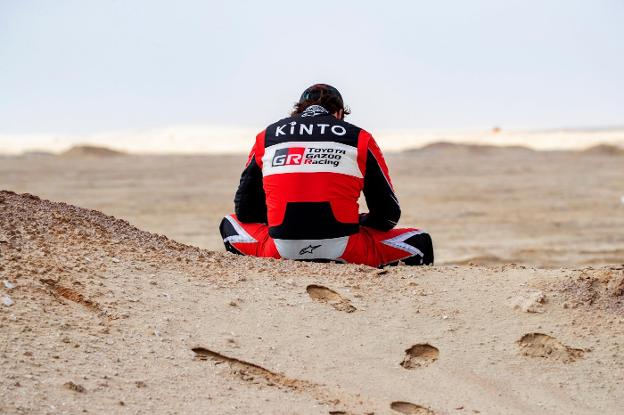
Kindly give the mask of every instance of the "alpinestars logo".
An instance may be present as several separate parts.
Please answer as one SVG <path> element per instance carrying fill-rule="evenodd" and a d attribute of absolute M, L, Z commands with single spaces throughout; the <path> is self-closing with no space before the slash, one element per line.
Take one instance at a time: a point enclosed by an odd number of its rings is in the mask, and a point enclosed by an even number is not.
<path fill-rule="evenodd" d="M 339 167 L 342 157 L 346 154 L 345 150 L 331 148 L 303 147 L 294 147 L 290 148 L 285 148 L 276 150 L 272 160 L 272 167 L 299 165 L 332 165 L 335 167 Z"/>
<path fill-rule="evenodd" d="M 309 254 L 313 254 L 314 250 L 322 246 L 320 245 L 311 245 L 310 243 L 310 245 L 304 248 L 299 251 L 299 255 Z"/>

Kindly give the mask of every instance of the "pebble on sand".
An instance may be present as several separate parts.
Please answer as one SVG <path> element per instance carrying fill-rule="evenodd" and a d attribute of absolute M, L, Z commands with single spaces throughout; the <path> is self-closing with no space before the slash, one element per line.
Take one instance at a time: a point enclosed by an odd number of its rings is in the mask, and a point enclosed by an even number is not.
<path fill-rule="evenodd" d="M 4 296 L 2 300 L 3 305 L 7 306 L 8 307 L 13 305 L 14 303 L 14 301 L 8 296 Z"/>
<path fill-rule="evenodd" d="M 5 288 L 7 289 L 11 289 L 15 288 L 15 285 L 9 281 L 8 280 L 4 280 L 3 283 Z"/>
<path fill-rule="evenodd" d="M 512 308 L 520 310 L 527 313 L 544 313 L 543 306 L 546 301 L 546 296 L 540 291 L 529 294 L 526 296 L 519 296 L 512 299 L 511 304 Z"/>

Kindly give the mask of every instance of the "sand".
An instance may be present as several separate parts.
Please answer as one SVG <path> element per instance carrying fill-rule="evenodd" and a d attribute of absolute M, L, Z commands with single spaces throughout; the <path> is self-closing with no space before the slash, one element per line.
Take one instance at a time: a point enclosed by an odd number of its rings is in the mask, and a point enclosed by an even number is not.
<path fill-rule="evenodd" d="M 432 414 L 621 413 L 624 391 L 624 266 L 622 157 L 611 152 L 583 153 L 495 152 L 451 147 L 433 156 L 432 148 L 388 157 L 404 212 L 402 224 L 420 224 L 433 234 L 439 260 L 437 266 L 376 268 L 354 265 L 317 264 L 245 258 L 223 252 L 213 231 L 221 215 L 229 211 L 242 157 L 164 157 L 62 158 L 51 156 L 5 158 L 0 164 L 0 187 L 69 203 L 51 202 L 29 195 L 0 191 L 0 413 L 119 413 Z M 102 211 L 131 221 L 121 220 L 72 204 Z"/>
<path fill-rule="evenodd" d="M 437 264 L 496 264 L 513 263 L 544 267 L 619 264 L 624 260 L 624 155 L 601 146 L 586 152 L 539 152 L 520 147 L 506 148 L 444 144 L 436 144 L 417 151 L 388 154 L 387 159 L 403 213 L 399 225 L 422 227 L 433 235 Z M 127 220 L 142 229 L 163 234 L 180 242 L 212 250 L 222 250 L 222 243 L 216 230 L 222 217 L 233 210 L 233 197 L 246 156 L 143 156 L 95 157 L 91 152 L 88 157 L 25 156 L 5 158 L 0 163 L 0 189 L 32 193 L 44 198 L 98 210 Z"/>

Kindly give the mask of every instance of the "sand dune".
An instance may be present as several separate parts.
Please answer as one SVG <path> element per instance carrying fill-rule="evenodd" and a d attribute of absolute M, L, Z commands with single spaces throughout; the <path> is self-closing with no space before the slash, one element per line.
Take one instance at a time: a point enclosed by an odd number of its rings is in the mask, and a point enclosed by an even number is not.
<path fill-rule="evenodd" d="M 3 304 L 0 308 L 1 351 L 0 413 L 126 413 L 433 414 L 620 413 L 624 394 L 624 268 L 620 266 L 547 270 L 508 264 L 490 267 L 475 266 L 393 267 L 383 270 L 354 265 L 317 264 L 247 258 L 199 249 L 136 228 L 126 222 L 95 211 L 8 192 L 0 192 L 0 275 Z"/>
<path fill-rule="evenodd" d="M 619 146 L 604 144 L 597 144 L 599 145 L 592 146 L 582 151 L 583 154 L 594 155 L 620 156 L 624 156 L 624 148 Z"/>
<path fill-rule="evenodd" d="M 527 157 L 533 156 L 536 151 L 541 151 L 529 147 L 518 145 L 498 145 L 450 142 L 443 141 L 439 141 L 420 147 L 403 150 L 404 153 L 411 154 L 423 154 L 436 157 L 443 155 L 447 156 L 451 155 L 460 156 L 478 156 L 503 157 L 511 155 Z M 546 152 L 575 154 L 581 156 L 624 156 L 624 147 L 616 145 L 606 144 L 597 144 L 583 149 L 561 150 L 553 149 Z"/>
<path fill-rule="evenodd" d="M 122 156 L 126 153 L 116 150 L 110 149 L 106 147 L 87 145 L 76 145 L 65 151 L 59 154 L 63 157 L 115 157 Z"/>
<path fill-rule="evenodd" d="M 536 151 L 527 147 L 514 145 L 506 146 L 499 146 L 482 144 L 457 143 L 440 141 L 426 145 L 422 147 L 412 149 L 404 150 L 407 153 L 421 153 L 433 155 L 440 154 L 447 154 L 445 155 L 467 153 L 469 155 L 498 155 L 509 154 L 526 155 Z"/>

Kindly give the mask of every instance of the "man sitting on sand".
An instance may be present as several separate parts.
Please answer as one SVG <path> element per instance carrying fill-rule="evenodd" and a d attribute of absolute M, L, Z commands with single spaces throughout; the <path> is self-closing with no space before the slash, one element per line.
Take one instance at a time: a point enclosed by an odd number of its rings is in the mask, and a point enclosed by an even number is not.
<path fill-rule="evenodd" d="M 257 136 L 241 178 L 235 198 L 235 215 L 226 216 L 220 224 L 220 231 L 227 250 L 238 254 L 299 260 L 334 261 L 368 265 L 378 267 L 403 261 L 407 265 L 432 264 L 434 259 L 431 237 L 421 230 L 413 228 L 394 229 L 401 212 L 382 153 L 370 133 L 343 120 L 349 113 L 338 90 L 326 84 L 315 84 L 304 91 L 291 116 L 270 125 Z M 358 198 L 363 190 L 369 213 L 359 213 Z"/>

